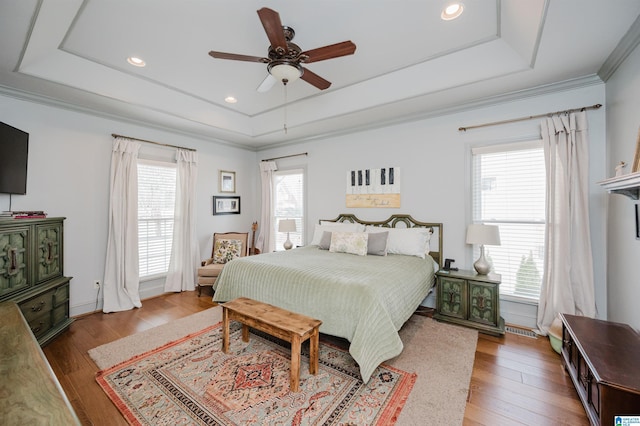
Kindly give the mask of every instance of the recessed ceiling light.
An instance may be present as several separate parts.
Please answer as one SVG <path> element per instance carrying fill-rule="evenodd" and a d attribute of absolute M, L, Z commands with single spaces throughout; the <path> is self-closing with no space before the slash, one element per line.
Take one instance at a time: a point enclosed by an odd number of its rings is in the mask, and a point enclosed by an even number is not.
<path fill-rule="evenodd" d="M 237 102 L 237 100 L 236 98 L 232 96 L 229 96 L 225 98 L 225 102 L 233 104 Z"/>
<path fill-rule="evenodd" d="M 131 56 L 133 57 L 128 57 L 127 60 L 128 63 L 134 66 L 140 67 L 144 67 L 146 66 L 146 62 L 143 60 L 137 57 L 135 57 Z"/>
<path fill-rule="evenodd" d="M 462 3 L 451 3 L 445 7 L 442 11 L 441 15 L 441 19 L 446 20 L 452 20 L 458 17 L 463 13 L 464 7 Z"/>

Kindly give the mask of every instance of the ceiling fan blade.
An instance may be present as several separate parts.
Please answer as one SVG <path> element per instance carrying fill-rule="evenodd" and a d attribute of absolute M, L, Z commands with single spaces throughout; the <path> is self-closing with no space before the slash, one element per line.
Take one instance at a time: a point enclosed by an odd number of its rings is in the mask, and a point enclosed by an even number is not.
<path fill-rule="evenodd" d="M 257 12 L 270 42 L 272 48 L 281 54 L 288 53 L 288 49 L 279 14 L 273 10 L 265 7 L 258 10 Z"/>
<path fill-rule="evenodd" d="M 300 78 L 310 84 L 316 87 L 321 90 L 325 90 L 331 86 L 331 82 L 328 81 L 316 74 L 303 67 L 304 71 Z"/>
<path fill-rule="evenodd" d="M 263 63 L 268 63 L 270 59 L 253 56 L 244 55 L 214 51 L 210 51 L 209 54 L 211 57 L 219 59 L 226 59 L 243 61 Z"/>
<path fill-rule="evenodd" d="M 307 63 L 316 62 L 333 58 L 354 54 L 357 45 L 350 41 L 343 41 L 345 42 L 338 43 L 307 51 L 300 54 L 310 57 L 303 62 Z"/>
<path fill-rule="evenodd" d="M 266 78 L 264 79 L 257 89 L 257 92 L 263 93 L 268 91 L 273 87 L 277 80 L 271 74 L 267 74 Z"/>

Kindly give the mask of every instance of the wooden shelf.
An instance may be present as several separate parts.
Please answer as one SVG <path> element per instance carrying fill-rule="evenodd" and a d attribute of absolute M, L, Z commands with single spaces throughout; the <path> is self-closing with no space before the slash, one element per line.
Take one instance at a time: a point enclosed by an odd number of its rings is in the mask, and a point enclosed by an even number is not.
<path fill-rule="evenodd" d="M 609 193 L 612 193 L 624 195 L 634 200 L 638 200 L 640 197 L 640 172 L 636 172 L 620 176 L 618 176 L 599 182 L 601 186 L 608 190 Z"/>

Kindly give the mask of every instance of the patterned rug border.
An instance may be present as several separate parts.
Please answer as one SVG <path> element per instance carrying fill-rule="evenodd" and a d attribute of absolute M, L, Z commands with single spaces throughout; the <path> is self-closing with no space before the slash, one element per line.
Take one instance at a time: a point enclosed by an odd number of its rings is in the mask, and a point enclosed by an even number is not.
<path fill-rule="evenodd" d="M 105 393 L 127 421 L 133 425 L 143 425 L 116 391 L 110 386 L 105 377 L 114 372 L 145 358 L 194 338 L 208 333 L 223 326 L 221 321 L 197 331 L 190 333 L 180 338 L 168 342 L 162 345 L 134 356 L 117 364 L 97 372 L 95 379 Z M 382 362 L 381 366 L 400 375 L 402 378 L 389 402 L 378 415 L 375 425 L 395 425 L 402 410 L 407 402 L 418 376 L 416 372 L 409 372 Z M 271 342 L 282 347 L 284 342 L 272 336 L 251 329 L 251 334 Z M 350 356 L 346 350 L 330 342 L 321 342 L 321 344 L 338 350 Z M 337 368 L 329 363 L 324 363 L 320 360 L 321 364 L 331 368 Z M 302 355 L 308 357 L 308 353 L 303 350 Z"/>
<path fill-rule="evenodd" d="M 130 409 L 113 389 L 109 386 L 104 377 L 114 371 L 131 364 L 135 363 L 136 361 L 162 351 L 172 346 L 177 345 L 196 336 L 204 334 L 223 324 L 219 322 L 199 331 L 188 334 L 178 339 L 170 341 L 158 347 L 134 356 L 129 359 L 105 369 L 97 372 L 95 378 L 101 388 L 129 423 L 133 425 L 143 425 L 138 420 Z"/>

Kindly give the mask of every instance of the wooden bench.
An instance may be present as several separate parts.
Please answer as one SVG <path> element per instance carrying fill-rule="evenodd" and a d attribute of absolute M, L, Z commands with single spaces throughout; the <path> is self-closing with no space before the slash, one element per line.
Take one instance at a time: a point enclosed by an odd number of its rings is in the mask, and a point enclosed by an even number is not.
<path fill-rule="evenodd" d="M 242 297 L 223 304 L 223 344 L 222 349 L 224 353 L 228 353 L 229 347 L 229 323 L 231 319 L 242 323 L 242 341 L 249 342 L 249 327 L 262 331 L 290 343 L 291 348 L 290 390 L 297 393 L 299 389 L 299 380 L 301 343 L 309 338 L 310 344 L 309 367 L 310 374 L 316 375 L 318 371 L 319 328 L 322 322 L 318 320 L 264 303 L 247 298 Z"/>

